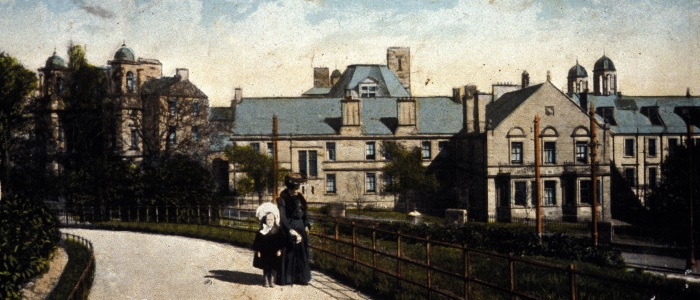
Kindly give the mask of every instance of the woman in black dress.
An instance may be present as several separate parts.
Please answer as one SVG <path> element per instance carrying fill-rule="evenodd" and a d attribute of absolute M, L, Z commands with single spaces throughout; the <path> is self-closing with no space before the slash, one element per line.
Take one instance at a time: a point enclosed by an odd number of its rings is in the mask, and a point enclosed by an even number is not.
<path fill-rule="evenodd" d="M 308 284 L 311 279 L 311 275 L 309 263 L 309 255 L 307 231 L 311 229 L 307 214 L 307 205 L 304 196 L 298 192 L 301 183 L 307 181 L 300 173 L 291 173 L 285 177 L 285 183 L 286 189 L 282 191 L 277 201 L 280 213 L 280 225 L 284 233 L 288 235 L 286 250 L 283 256 L 282 272 L 282 276 L 278 276 L 278 283 L 283 285 L 288 284 L 300 284 L 304 285 Z"/>

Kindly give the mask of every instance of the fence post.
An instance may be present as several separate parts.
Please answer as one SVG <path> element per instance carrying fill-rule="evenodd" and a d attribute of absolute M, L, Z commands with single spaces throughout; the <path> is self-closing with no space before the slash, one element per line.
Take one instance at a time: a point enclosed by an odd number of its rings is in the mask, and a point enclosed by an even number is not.
<path fill-rule="evenodd" d="M 156 219 L 156 223 L 159 223 L 159 210 L 160 206 L 156 206 L 155 209 Z"/>
<path fill-rule="evenodd" d="M 211 207 L 209 204 L 208 209 L 208 224 L 210 225 L 212 224 L 211 213 Z"/>
<path fill-rule="evenodd" d="M 576 277 L 575 270 L 576 268 L 574 263 L 572 263 L 571 265 L 570 263 L 568 270 L 570 283 L 571 297 L 570 299 L 574 300 L 577 298 L 576 283 Z"/>
<path fill-rule="evenodd" d="M 511 299 L 515 299 L 517 298 L 515 294 L 515 284 L 514 263 L 513 254 L 512 252 L 508 254 L 509 272 Z"/>
<path fill-rule="evenodd" d="M 338 259 L 339 251 L 338 247 L 339 241 L 339 224 L 337 220 L 335 222 L 335 249 L 336 265 L 338 265 Z"/>
<path fill-rule="evenodd" d="M 465 299 L 469 299 L 470 289 L 470 255 L 469 251 L 465 245 L 464 244 L 462 245 L 463 249 L 463 253 L 464 273 L 464 287 Z"/>
<path fill-rule="evenodd" d="M 431 274 L 431 268 L 432 270 L 431 263 L 431 249 L 430 236 L 427 236 L 426 249 L 426 254 L 427 274 L 427 279 L 428 295 L 429 299 L 432 299 L 432 295 Z"/>
<path fill-rule="evenodd" d="M 201 224 L 202 223 L 201 220 L 201 213 L 200 208 L 201 208 L 198 204 L 197 209 L 197 224 Z"/>
<path fill-rule="evenodd" d="M 376 230 L 376 226 L 373 226 L 372 238 L 373 256 L 373 268 L 376 268 L 377 264 L 376 262 L 377 258 L 377 249 Z"/>
<path fill-rule="evenodd" d="M 351 222 L 352 241 L 352 245 L 353 265 L 353 270 L 357 269 L 356 268 L 357 254 L 357 244 L 356 231 L 355 222 Z"/>
<path fill-rule="evenodd" d="M 396 260 L 396 278 L 400 280 L 399 281 L 399 286 L 401 286 L 401 281 L 399 278 L 401 277 L 401 231 L 397 231 L 396 244 L 396 257 L 398 257 Z"/>

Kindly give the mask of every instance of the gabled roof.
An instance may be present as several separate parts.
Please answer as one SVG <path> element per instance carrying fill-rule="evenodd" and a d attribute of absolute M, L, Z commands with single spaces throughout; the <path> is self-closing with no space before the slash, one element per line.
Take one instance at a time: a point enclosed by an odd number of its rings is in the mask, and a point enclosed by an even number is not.
<path fill-rule="evenodd" d="M 298 97 L 294 98 L 245 98 L 236 106 L 232 135 L 268 135 L 272 133 L 272 118 L 275 113 L 278 117 L 278 134 L 283 135 L 334 135 L 338 133 L 342 123 L 341 98 L 309 98 Z M 448 97 L 424 97 L 416 98 L 418 109 L 418 134 L 457 134 L 462 126 L 462 107 L 460 103 L 455 103 Z M 365 135 L 392 135 L 397 126 L 397 98 L 383 98 L 362 99 L 362 127 Z"/>
<path fill-rule="evenodd" d="M 152 95 L 156 94 L 162 96 L 176 96 L 198 98 L 207 98 L 207 96 L 198 88 L 188 80 L 181 80 L 180 77 L 174 76 L 176 77 L 163 77 L 159 79 L 153 79 L 145 83 L 141 93 L 144 95 Z"/>
<path fill-rule="evenodd" d="M 386 65 L 349 65 L 338 81 L 331 89 L 327 96 L 331 98 L 339 98 L 344 97 L 345 89 L 357 89 L 359 83 L 368 78 L 370 78 L 377 82 L 378 91 L 376 97 L 409 97 L 410 93 L 401 83 L 401 82 L 394 72 L 389 69 Z"/>
<path fill-rule="evenodd" d="M 490 124 L 493 128 L 497 127 L 500 123 L 514 111 L 526 100 L 541 88 L 545 84 L 538 84 L 522 89 L 504 94 L 494 102 L 489 103 L 486 107 L 486 115 L 488 120 L 490 120 Z"/>

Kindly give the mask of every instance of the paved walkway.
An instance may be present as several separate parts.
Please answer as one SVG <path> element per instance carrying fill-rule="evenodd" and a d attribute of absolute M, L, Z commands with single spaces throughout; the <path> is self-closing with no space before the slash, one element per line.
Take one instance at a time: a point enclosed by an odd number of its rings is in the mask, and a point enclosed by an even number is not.
<path fill-rule="evenodd" d="M 82 236 L 93 243 L 96 260 L 96 272 L 89 299 L 283 299 L 371 299 L 353 289 L 338 283 L 319 272 L 312 272 L 312 282 L 306 286 L 278 286 L 274 288 L 262 288 L 262 271 L 252 267 L 253 250 L 191 238 L 118 231 L 110 231 L 79 229 L 63 229 L 60 231 Z"/>

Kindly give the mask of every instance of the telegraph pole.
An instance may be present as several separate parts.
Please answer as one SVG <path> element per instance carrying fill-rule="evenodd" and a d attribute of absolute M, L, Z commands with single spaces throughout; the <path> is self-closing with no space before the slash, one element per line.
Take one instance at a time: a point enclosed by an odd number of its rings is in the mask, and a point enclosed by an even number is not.
<path fill-rule="evenodd" d="M 274 183 L 273 194 L 273 201 L 276 203 L 279 193 L 278 189 L 279 185 L 278 181 L 279 173 L 278 168 L 279 170 L 278 153 L 278 118 L 275 113 L 273 116 L 273 179 Z"/>
<path fill-rule="evenodd" d="M 541 164 L 540 141 L 539 137 L 540 129 L 540 119 L 539 114 L 536 114 L 534 121 L 534 129 L 535 137 L 534 135 L 535 159 L 535 191 L 537 232 L 538 237 L 541 240 L 543 232 L 542 215 L 542 208 L 541 185 Z"/>
<path fill-rule="evenodd" d="M 590 128 L 591 168 L 591 182 L 592 194 L 591 198 L 592 212 L 592 233 L 593 247 L 598 247 L 598 203 L 597 166 L 597 142 L 594 104 L 591 103 L 589 112 Z"/>
<path fill-rule="evenodd" d="M 689 251 L 686 263 L 686 269 L 694 272 L 697 271 L 697 266 L 695 254 L 695 237 L 693 191 L 694 179 L 693 161 L 694 143 L 693 138 L 694 130 L 689 112 L 686 116 L 687 134 L 686 142 L 688 153 L 688 165 L 690 170 L 689 175 L 688 195 L 689 209 Z"/>

